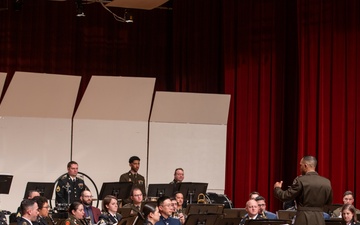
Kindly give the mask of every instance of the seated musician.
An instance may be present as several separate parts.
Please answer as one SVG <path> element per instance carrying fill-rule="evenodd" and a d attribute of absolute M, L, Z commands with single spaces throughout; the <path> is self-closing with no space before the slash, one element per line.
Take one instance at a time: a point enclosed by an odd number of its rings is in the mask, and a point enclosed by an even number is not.
<path fill-rule="evenodd" d="M 116 224 L 121 220 L 122 216 L 118 213 L 117 214 L 118 208 L 118 202 L 116 197 L 112 195 L 106 195 L 102 202 L 102 213 L 99 218 L 99 224 Z"/>
<path fill-rule="evenodd" d="M 136 187 L 134 188 L 133 188 L 130 194 L 131 203 L 126 204 L 122 207 L 125 208 L 131 208 L 131 215 L 137 216 L 141 216 L 144 220 L 145 219 L 142 212 L 141 205 L 143 201 L 143 195 L 141 189 L 137 187 Z"/>
<path fill-rule="evenodd" d="M 259 208 L 259 214 L 260 214 L 264 217 L 262 218 L 273 219 L 277 219 L 277 218 L 276 214 L 273 213 L 266 210 L 266 205 L 265 198 L 263 196 L 259 196 L 255 198 L 255 200 L 258 204 Z"/>
<path fill-rule="evenodd" d="M 346 225 L 358 225 L 360 224 L 357 220 L 356 210 L 354 206 L 351 204 L 344 204 L 341 211 L 343 221 L 345 221 Z"/>
<path fill-rule="evenodd" d="M 46 218 L 50 217 L 49 216 L 49 209 L 50 207 L 48 201 L 49 200 L 45 197 L 41 196 L 37 196 L 32 199 L 38 204 L 38 208 L 39 214 L 36 222 L 33 221 L 33 225 L 48 225 Z"/>
<path fill-rule="evenodd" d="M 178 211 L 178 206 L 177 202 L 175 198 L 170 198 L 173 210 L 172 217 L 175 218 L 179 219 L 182 225 L 183 224 L 185 223 L 185 217 L 183 213 Z"/>
<path fill-rule="evenodd" d="M 20 211 L 22 215 L 22 217 L 18 219 L 17 224 L 20 225 L 33 225 L 32 222 L 32 221 L 36 221 L 39 213 L 37 204 L 34 200 L 30 199 L 24 199 L 21 203 L 20 207 Z"/>
<path fill-rule="evenodd" d="M 345 206 L 345 204 L 349 204 L 353 205 L 354 201 L 354 195 L 352 191 L 346 191 L 343 195 L 343 202 Z M 332 212 L 332 217 L 342 217 L 341 213 L 342 207 L 340 207 L 336 209 Z M 356 212 L 356 213 L 360 213 L 360 210 L 359 210 L 355 208 Z"/>
<path fill-rule="evenodd" d="M 145 218 L 145 222 L 144 225 L 155 225 L 155 223 L 159 221 L 160 217 L 160 213 L 158 207 L 156 205 L 148 204 L 150 203 L 146 204 L 145 204 L 143 208 L 143 213 Z"/>
<path fill-rule="evenodd" d="M 175 218 L 173 218 L 171 217 L 173 210 L 172 204 L 170 198 L 167 196 L 161 196 L 157 201 L 157 205 L 161 214 L 160 219 L 155 225 L 181 225 L 180 220 Z"/>
<path fill-rule="evenodd" d="M 69 216 L 65 221 L 65 225 L 88 225 L 84 219 L 84 214 L 85 216 L 83 205 L 79 202 L 74 202 L 71 204 L 70 205 L 68 210 Z"/>
<path fill-rule="evenodd" d="M 253 199 L 251 199 L 247 201 L 245 209 L 246 209 L 247 213 L 247 215 L 241 220 L 240 225 L 244 225 L 247 219 L 248 220 L 255 220 L 264 219 L 260 213 L 259 215 L 259 208 L 258 203 Z"/>

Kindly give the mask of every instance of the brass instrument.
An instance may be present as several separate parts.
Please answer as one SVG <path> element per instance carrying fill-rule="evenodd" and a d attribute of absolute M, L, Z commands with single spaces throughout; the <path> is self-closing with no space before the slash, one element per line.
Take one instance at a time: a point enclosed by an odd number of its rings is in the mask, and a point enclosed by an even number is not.
<path fill-rule="evenodd" d="M 201 193 L 198 195 L 197 203 L 200 204 L 207 204 L 208 202 L 206 198 L 205 194 Z"/>

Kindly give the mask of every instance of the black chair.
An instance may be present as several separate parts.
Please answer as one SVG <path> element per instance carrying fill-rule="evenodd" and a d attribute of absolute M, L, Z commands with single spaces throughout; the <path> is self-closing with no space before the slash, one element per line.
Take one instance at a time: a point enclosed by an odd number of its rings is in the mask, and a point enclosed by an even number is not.
<path fill-rule="evenodd" d="M 328 225 L 346 225 L 345 221 L 343 220 L 341 219 L 343 218 L 333 218 L 329 220 L 325 220 L 325 224 Z"/>
<path fill-rule="evenodd" d="M 228 208 L 224 208 L 224 217 L 227 218 L 243 218 L 247 213 L 245 208 L 234 208 L 230 209 Z"/>

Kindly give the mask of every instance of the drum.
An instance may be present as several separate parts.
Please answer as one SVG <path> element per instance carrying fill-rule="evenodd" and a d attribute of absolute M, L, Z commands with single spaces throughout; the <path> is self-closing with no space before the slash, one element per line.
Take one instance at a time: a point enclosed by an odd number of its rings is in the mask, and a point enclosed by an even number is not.
<path fill-rule="evenodd" d="M 223 204 L 224 206 L 224 208 L 233 208 L 232 201 L 228 199 L 228 197 L 224 194 L 220 194 L 209 192 L 207 194 L 206 192 L 206 197 L 209 203 L 212 204 Z"/>

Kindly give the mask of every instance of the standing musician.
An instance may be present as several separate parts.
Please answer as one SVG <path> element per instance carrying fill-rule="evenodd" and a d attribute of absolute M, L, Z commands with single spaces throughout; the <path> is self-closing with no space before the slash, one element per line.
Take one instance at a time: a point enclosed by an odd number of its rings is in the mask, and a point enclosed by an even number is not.
<path fill-rule="evenodd" d="M 83 205 L 79 202 L 73 202 L 69 207 L 68 211 L 69 215 L 69 216 L 65 221 L 65 225 L 88 225 L 87 223 L 84 219 L 84 209 Z"/>
<path fill-rule="evenodd" d="M 83 179 L 79 177 L 77 177 L 78 173 L 78 163 L 74 161 L 70 161 L 67 165 L 67 169 L 68 173 L 61 177 L 59 181 L 58 182 L 56 189 L 56 203 L 67 204 L 65 203 L 70 204 L 76 201 L 80 203 L 80 198 L 82 191 L 87 190 L 89 190 L 88 189 L 85 184 Z"/>
<path fill-rule="evenodd" d="M 140 167 L 140 158 L 137 156 L 133 156 L 129 158 L 129 161 L 130 171 L 125 173 L 120 176 L 119 181 L 120 182 L 132 182 L 133 184 L 133 188 L 138 187 L 141 191 L 143 195 L 144 199 L 146 197 L 145 182 L 145 178 L 141 175 L 138 172 L 138 171 Z"/>

